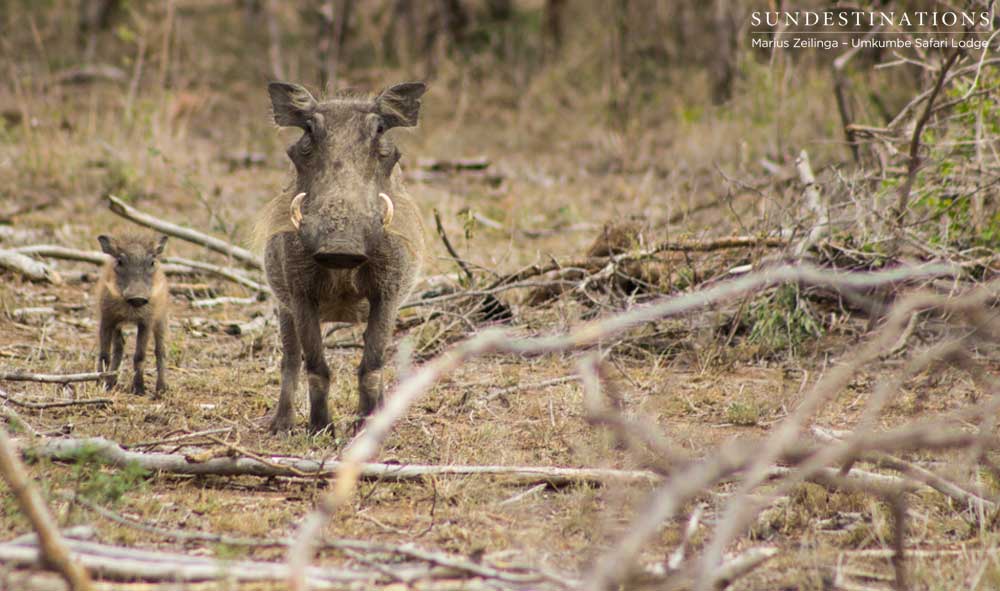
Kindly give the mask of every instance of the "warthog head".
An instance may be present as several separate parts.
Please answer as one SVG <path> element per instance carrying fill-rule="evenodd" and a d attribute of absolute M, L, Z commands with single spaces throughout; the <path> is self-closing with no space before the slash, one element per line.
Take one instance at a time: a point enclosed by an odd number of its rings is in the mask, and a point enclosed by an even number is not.
<path fill-rule="evenodd" d="M 402 83 L 386 89 L 373 99 L 341 98 L 319 102 L 303 86 L 275 81 L 268 86 L 275 121 L 278 125 L 300 127 L 305 133 L 286 151 L 297 172 L 295 194 L 288 213 L 305 250 L 321 266 L 337 269 L 354 268 L 366 262 L 370 253 L 391 220 L 394 209 L 389 179 L 401 154 L 384 132 L 394 127 L 417 125 L 421 97 L 427 87 L 422 83 Z"/>
<path fill-rule="evenodd" d="M 140 308 L 148 303 L 151 297 L 159 258 L 162 254 L 167 240 L 165 235 L 156 240 L 144 237 L 140 238 L 134 237 L 117 238 L 101 235 L 97 237 L 103 252 L 112 257 L 113 280 L 108 280 L 108 288 L 112 294 L 120 297 L 134 308 Z"/>

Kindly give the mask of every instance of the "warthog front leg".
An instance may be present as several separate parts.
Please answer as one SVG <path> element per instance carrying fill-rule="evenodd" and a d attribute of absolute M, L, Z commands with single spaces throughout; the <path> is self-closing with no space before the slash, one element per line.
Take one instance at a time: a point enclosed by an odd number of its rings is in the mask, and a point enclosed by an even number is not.
<path fill-rule="evenodd" d="M 97 372 L 116 372 L 121 360 L 123 344 L 123 337 L 120 329 L 112 323 L 102 318 L 99 329 L 99 357 L 97 367 Z M 103 384 L 105 389 L 109 390 L 117 384 L 117 375 L 105 378 Z"/>
<path fill-rule="evenodd" d="M 330 381 L 330 371 L 325 359 L 320 321 L 318 313 L 314 308 L 299 304 L 294 311 L 294 322 L 304 356 L 309 388 L 310 412 L 309 430 L 315 433 L 328 429 L 332 434 L 333 426 L 330 417 L 327 403 Z"/>
<path fill-rule="evenodd" d="M 358 370 L 359 388 L 359 403 L 358 412 L 360 419 L 368 416 L 382 403 L 383 393 L 383 383 L 382 372 L 385 350 L 390 339 L 395 321 L 396 306 L 387 305 L 380 300 L 372 299 L 370 303 L 369 319 L 364 335 L 364 349 L 361 363 Z"/>
<path fill-rule="evenodd" d="M 164 345 L 165 333 L 167 328 L 165 319 L 160 319 L 154 326 L 153 332 L 154 334 L 154 348 L 157 372 L 157 377 L 155 393 L 157 397 L 167 390 L 167 385 L 165 375 L 165 354 Z"/>
<path fill-rule="evenodd" d="M 279 308 L 278 313 L 279 329 L 282 348 L 281 381 L 279 401 L 270 422 L 269 429 L 272 433 L 276 433 L 290 430 L 294 422 L 294 402 L 302 360 L 301 347 L 292 314 Z"/>
<path fill-rule="evenodd" d="M 132 391 L 138 395 L 145 395 L 145 390 L 143 373 L 145 357 L 149 339 L 149 328 L 145 322 L 138 322 L 137 329 L 136 346 L 133 358 L 134 366 L 134 375 Z"/>
<path fill-rule="evenodd" d="M 122 360 L 124 348 L 124 335 L 120 327 L 113 332 L 110 367 L 110 371 L 117 372 L 120 366 Z M 116 381 L 117 377 L 110 378 Z"/>

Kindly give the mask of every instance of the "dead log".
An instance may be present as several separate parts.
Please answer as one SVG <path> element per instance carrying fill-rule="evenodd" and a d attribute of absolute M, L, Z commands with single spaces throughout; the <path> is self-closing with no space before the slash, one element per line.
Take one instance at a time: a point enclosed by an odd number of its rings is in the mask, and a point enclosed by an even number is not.
<path fill-rule="evenodd" d="M 59 384 L 66 384 L 78 382 L 95 381 L 114 375 L 114 372 L 90 372 L 63 374 L 34 373 L 19 371 L 11 372 L 0 372 L 0 381 L 28 381 Z"/>
<path fill-rule="evenodd" d="M 32 281 L 43 281 L 58 285 L 63 284 L 63 279 L 55 269 L 47 265 L 18 252 L 6 249 L 0 249 L 0 266 L 20 274 Z"/>
<path fill-rule="evenodd" d="M 184 454 L 146 453 L 127 451 L 115 442 L 100 437 L 73 439 L 49 439 L 31 447 L 30 453 L 37 457 L 44 457 L 59 461 L 74 461 L 80 450 L 85 448 L 109 465 L 123 467 L 133 462 L 150 471 L 179 474 L 232 476 L 245 475 L 268 477 L 291 477 L 305 475 L 328 478 L 337 472 L 342 462 L 326 459 L 317 460 L 284 456 L 266 457 L 267 463 L 252 458 L 238 457 L 213 458 L 203 462 L 190 462 Z M 361 465 L 361 477 L 369 480 L 406 481 L 418 481 L 428 476 L 493 476 L 519 483 L 546 483 L 553 486 L 562 486 L 581 483 L 600 485 L 612 482 L 646 484 L 658 481 L 660 477 L 650 471 L 605 469 L 516 466 L 438 465 L 366 463 Z"/>
<path fill-rule="evenodd" d="M 71 552 L 74 560 L 100 578 L 123 581 L 202 581 L 223 579 L 241 581 L 267 581 L 280 580 L 287 577 L 286 564 L 257 561 L 222 561 L 214 558 L 126 548 L 82 540 L 64 539 L 65 544 Z M 379 577 L 375 571 L 325 567 L 310 567 L 306 576 L 313 589 L 326 589 L 347 583 L 369 582 Z M 29 539 L 0 544 L 0 562 L 13 565 L 30 566 L 37 564 L 40 555 L 36 540 Z M 425 577 L 430 569 L 426 567 L 417 567 Z"/>

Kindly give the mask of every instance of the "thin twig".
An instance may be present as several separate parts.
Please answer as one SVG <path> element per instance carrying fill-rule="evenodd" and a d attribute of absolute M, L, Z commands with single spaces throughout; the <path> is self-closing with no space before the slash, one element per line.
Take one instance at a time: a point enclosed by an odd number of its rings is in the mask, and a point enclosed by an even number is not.
<path fill-rule="evenodd" d="M 921 163 L 919 155 L 921 134 L 932 112 L 933 106 L 937 96 L 942 88 L 948 72 L 962 53 L 962 49 L 956 48 L 941 69 L 932 91 L 928 98 L 923 112 L 917 121 L 911 138 L 906 176 L 898 189 L 895 211 L 896 225 L 900 226 L 904 225 L 911 190 Z"/>
<path fill-rule="evenodd" d="M 441 217 L 439 211 L 435 208 L 433 212 L 435 220 L 437 232 L 450 256 L 456 262 L 468 279 L 470 287 L 475 287 L 475 277 L 463 259 L 459 256 L 448 238 L 442 223 Z"/>

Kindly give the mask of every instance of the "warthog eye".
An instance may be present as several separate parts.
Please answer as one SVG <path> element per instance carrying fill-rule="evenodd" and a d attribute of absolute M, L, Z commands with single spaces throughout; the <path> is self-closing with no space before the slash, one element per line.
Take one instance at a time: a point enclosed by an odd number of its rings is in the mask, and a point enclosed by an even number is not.
<path fill-rule="evenodd" d="M 124 266 L 125 262 L 123 257 L 116 257 L 115 261 L 117 267 L 121 267 Z"/>

